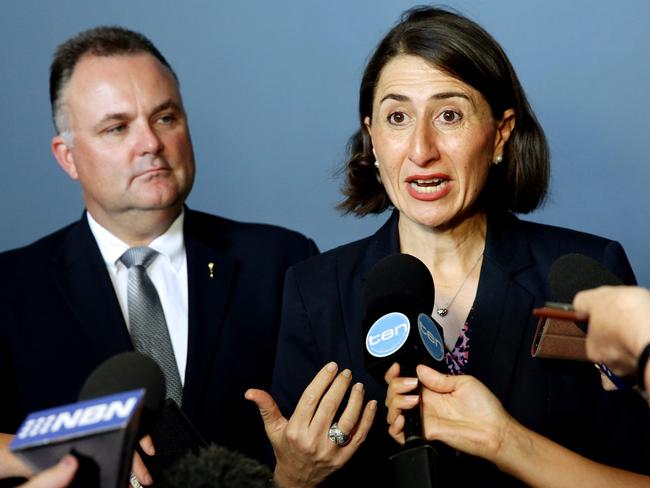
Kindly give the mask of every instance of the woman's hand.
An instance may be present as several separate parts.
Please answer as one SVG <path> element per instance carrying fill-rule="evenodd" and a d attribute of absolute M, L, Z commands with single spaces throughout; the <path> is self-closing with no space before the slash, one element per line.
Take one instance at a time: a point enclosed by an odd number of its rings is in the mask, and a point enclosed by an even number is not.
<path fill-rule="evenodd" d="M 406 395 L 411 392 L 418 386 L 418 378 L 399 377 L 400 367 L 398 363 L 394 363 L 387 371 L 384 378 L 388 386 L 386 400 L 385 404 L 388 408 L 387 420 L 390 427 L 388 431 L 391 436 L 398 442 L 403 445 L 405 441 L 403 432 L 404 424 L 404 417 L 401 411 L 411 409 L 418 405 L 420 397 L 418 394 Z"/>
<path fill-rule="evenodd" d="M 399 378 L 399 365 L 393 364 L 384 377 L 388 385 L 387 399 L 389 432 L 392 437 L 402 444 L 404 443 L 404 418 L 402 411 L 420 405 L 424 435 L 429 440 L 439 440 L 456 449 L 492 460 L 496 459 L 501 445 L 511 425 L 511 418 L 503 408 L 498 400 L 482 383 L 470 376 L 449 376 L 422 365 L 417 366 L 417 378 Z M 406 395 L 419 385 L 423 386 L 419 395 Z"/>
<path fill-rule="evenodd" d="M 370 401 L 363 407 L 364 388 L 360 382 L 352 387 L 349 400 L 339 420 L 334 419 L 337 410 L 343 399 L 352 379 L 350 370 L 345 370 L 337 375 L 338 366 L 332 362 L 321 369 L 304 391 L 290 419 L 284 417 L 272 397 L 262 390 L 251 389 L 246 392 L 245 397 L 256 403 L 262 416 L 267 435 L 272 444 L 277 462 L 274 475 L 275 483 L 282 488 L 305 487 L 314 487 L 347 462 L 365 439 L 370 428 L 376 412 L 376 401 Z M 335 420 L 341 431 L 349 435 L 349 442 L 343 446 L 336 445 L 328 436 L 329 428 Z"/>
<path fill-rule="evenodd" d="M 422 387 L 421 398 L 422 420 L 425 436 L 428 440 L 439 440 L 458 450 L 496 462 L 502 446 L 515 422 L 505 410 L 497 398 L 478 379 L 466 375 L 452 376 L 443 374 L 420 364 L 417 368 L 418 378 Z"/>

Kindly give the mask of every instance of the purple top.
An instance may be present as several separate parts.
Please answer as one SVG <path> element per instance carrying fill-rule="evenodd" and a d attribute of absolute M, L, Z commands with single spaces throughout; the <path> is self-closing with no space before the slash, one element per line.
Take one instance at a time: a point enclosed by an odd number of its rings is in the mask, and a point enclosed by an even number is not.
<path fill-rule="evenodd" d="M 469 347 L 471 334 L 471 330 L 469 326 L 472 316 L 473 308 L 472 308 L 462 329 L 453 349 L 445 354 L 445 360 L 450 373 L 450 374 L 455 375 L 463 374 L 469 358 Z"/>

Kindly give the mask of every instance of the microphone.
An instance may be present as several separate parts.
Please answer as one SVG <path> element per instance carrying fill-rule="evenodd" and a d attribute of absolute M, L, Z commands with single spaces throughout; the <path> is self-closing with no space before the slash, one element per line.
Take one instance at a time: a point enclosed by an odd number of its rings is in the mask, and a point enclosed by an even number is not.
<path fill-rule="evenodd" d="M 575 296 L 578 292 L 604 285 L 618 286 L 623 284 L 621 280 L 597 261 L 589 257 L 575 253 L 571 253 L 562 256 L 554 261 L 549 270 L 548 279 L 555 302 L 546 302 L 542 308 L 534 308 L 533 314 L 544 319 L 553 319 L 567 323 L 573 321 L 585 334 L 589 324 L 578 319 L 572 305 Z M 579 359 L 586 360 L 585 351 L 581 351 Z M 570 329 L 566 329 L 565 333 L 576 334 Z M 533 343 L 533 352 L 539 344 Z"/>
<path fill-rule="evenodd" d="M 584 335 L 588 330 L 588 322 L 578 320 L 572 305 L 575 296 L 578 292 L 606 285 L 611 286 L 618 286 L 623 284 L 620 278 L 615 275 L 594 259 L 578 253 L 570 253 L 557 258 L 549 270 L 549 282 L 555 302 L 546 302 L 543 308 L 536 308 L 533 312 L 540 320 L 532 348 L 533 356 L 539 355 L 544 357 L 544 351 L 545 341 L 550 345 L 546 348 L 552 352 L 546 356 L 562 359 L 568 359 L 587 360 Z M 632 381 L 615 375 L 603 362 L 595 365 L 610 379 L 618 389 L 626 389 L 633 385 Z M 575 329 L 571 329 L 570 321 L 583 331 L 577 335 Z"/>
<path fill-rule="evenodd" d="M 448 372 L 444 359 L 445 351 L 442 329 L 430 316 L 434 303 L 434 285 L 430 272 L 420 260 L 408 254 L 396 254 L 384 258 L 375 265 L 368 275 L 364 290 L 365 315 L 363 325 L 366 336 L 365 363 L 367 371 L 381 382 L 385 372 L 394 362 L 398 362 L 406 375 L 415 376 L 416 364 L 427 364 L 442 372 Z M 437 453 L 423 438 L 419 408 L 404 411 L 405 423 L 404 429 L 405 443 L 402 451 L 390 458 L 396 486 L 423 487 L 438 487 Z"/>
<path fill-rule="evenodd" d="M 165 389 L 165 382 L 164 375 L 158 364 L 148 356 L 132 351 L 127 351 L 111 357 L 96 367 L 83 384 L 78 397 L 80 401 L 93 399 L 97 397 L 114 394 L 123 391 L 145 388 L 145 392 L 138 432 L 138 439 L 150 432 L 158 418 L 162 409 Z"/>
<path fill-rule="evenodd" d="M 129 351 L 117 355 L 104 362 L 87 379 L 80 392 L 80 398 L 91 398 L 98 395 L 104 395 L 123 390 L 127 387 L 140 387 L 146 378 L 147 383 L 155 383 L 155 388 L 147 391 L 138 439 L 149 433 L 157 453 L 153 456 L 149 456 L 136 444 L 136 450 L 142 459 L 154 480 L 162 475 L 162 472 L 189 452 L 196 452 L 207 444 L 187 417 L 172 399 L 164 400 L 165 384 L 164 375 L 157 363 L 149 357 L 137 352 Z"/>
<path fill-rule="evenodd" d="M 164 389 L 164 384 L 151 374 L 139 375 L 139 369 L 130 372 L 123 385 L 115 391 L 71 404 L 32 413 L 24 421 L 10 445 L 10 449 L 23 459 L 35 472 L 54 465 L 64 454 L 71 453 L 79 459 L 79 468 L 70 487 L 84 487 L 123 488 L 128 483 L 132 454 L 143 407 L 152 401 L 145 399 Z M 101 373 L 104 362 L 90 376 Z M 114 378 L 116 386 L 121 378 Z"/>
<path fill-rule="evenodd" d="M 224 447 L 212 444 L 203 448 L 197 453 L 188 453 L 172 466 L 164 472 L 160 480 L 156 480 L 156 488 L 176 488 L 182 486 L 193 487 L 232 488 L 270 488 L 275 486 L 272 479 L 274 475 L 268 467 L 240 453 L 228 450 Z"/>
<path fill-rule="evenodd" d="M 382 382 L 385 371 L 395 362 L 399 362 L 402 368 L 408 374 L 415 375 L 416 364 L 426 364 L 442 372 L 448 372 L 444 359 L 445 351 L 442 328 L 432 319 L 430 314 L 434 304 L 434 284 L 430 273 L 424 264 L 416 257 L 406 254 L 397 254 L 383 258 L 370 270 L 365 284 L 364 293 L 365 314 L 363 324 L 366 335 L 365 363 L 367 371 Z"/>
<path fill-rule="evenodd" d="M 557 302 L 571 304 L 576 294 L 581 291 L 605 285 L 617 286 L 623 284 L 619 278 L 594 259 L 581 254 L 574 253 L 564 255 L 557 259 L 551 266 L 549 272 L 549 283 L 554 296 Z"/>

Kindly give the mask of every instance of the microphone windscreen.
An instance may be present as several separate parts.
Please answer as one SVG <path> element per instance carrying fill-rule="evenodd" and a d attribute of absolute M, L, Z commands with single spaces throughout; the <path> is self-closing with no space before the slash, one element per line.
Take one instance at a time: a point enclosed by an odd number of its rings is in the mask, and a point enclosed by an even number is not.
<path fill-rule="evenodd" d="M 581 291 L 594 288 L 605 285 L 617 286 L 623 284 L 619 278 L 597 261 L 591 258 L 580 254 L 575 253 L 564 255 L 557 259 L 552 265 L 549 271 L 549 282 L 555 301 L 563 303 L 572 303 L 576 294 Z"/>
<path fill-rule="evenodd" d="M 434 287 L 433 280 L 429 271 L 422 261 L 415 257 L 407 254 L 396 254 L 385 257 L 374 266 L 368 275 L 364 290 L 364 299 L 366 318 L 372 320 L 377 318 L 388 310 L 399 311 L 406 307 L 422 311 L 432 311 L 434 303 Z"/>
<path fill-rule="evenodd" d="M 240 453 L 231 451 L 223 447 L 212 444 L 202 449 L 197 453 L 188 453 L 175 464 L 168 468 L 156 481 L 156 486 L 160 488 L 175 488 L 180 486 L 198 488 L 269 488 L 275 486 L 272 480 L 273 474 L 268 467 Z"/>
<path fill-rule="evenodd" d="M 82 401 L 120 392 L 144 388 L 145 394 L 140 422 L 139 435 L 144 435 L 150 432 L 162 409 L 165 392 L 165 382 L 163 373 L 158 364 L 148 356 L 132 351 L 128 351 L 116 355 L 101 363 L 87 378 L 79 394 L 79 400 Z"/>

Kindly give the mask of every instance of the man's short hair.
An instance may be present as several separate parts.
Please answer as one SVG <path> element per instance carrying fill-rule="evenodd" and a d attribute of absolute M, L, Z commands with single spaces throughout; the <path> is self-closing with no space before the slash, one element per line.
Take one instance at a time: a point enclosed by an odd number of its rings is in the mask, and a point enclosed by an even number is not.
<path fill-rule="evenodd" d="M 62 109 L 62 94 L 71 78 L 76 65 L 85 54 L 103 57 L 147 53 L 153 56 L 170 70 L 170 71 L 178 83 L 178 78 L 170 65 L 165 58 L 149 39 L 140 33 L 118 26 L 99 26 L 81 32 L 58 46 L 55 52 L 50 69 L 50 98 L 53 122 L 58 135 L 70 131 Z"/>

